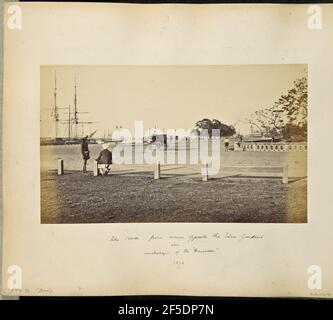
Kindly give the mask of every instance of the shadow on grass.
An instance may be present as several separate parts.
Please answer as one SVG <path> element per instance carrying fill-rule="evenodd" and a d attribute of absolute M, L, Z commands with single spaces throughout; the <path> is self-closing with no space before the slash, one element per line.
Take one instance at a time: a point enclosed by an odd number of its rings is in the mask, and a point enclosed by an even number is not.
<path fill-rule="evenodd" d="M 268 176 L 256 175 L 249 175 L 237 174 L 235 175 L 225 176 L 216 178 L 212 177 L 208 179 L 210 180 L 217 179 L 223 179 L 236 177 L 242 179 L 240 178 L 249 179 L 271 179 L 282 180 L 282 177 L 276 176 L 272 176 L 266 175 Z"/>
<path fill-rule="evenodd" d="M 269 179 L 278 180 L 282 180 L 282 176 L 270 175 L 262 176 L 264 175 L 259 175 L 231 174 L 233 175 L 228 175 L 220 177 L 209 177 L 207 182 L 233 178 L 246 179 L 261 179 L 265 180 Z M 141 177 L 154 178 L 154 171 L 150 170 L 151 171 L 137 171 L 134 169 L 130 169 L 125 171 L 111 171 L 107 176 L 110 177 L 114 176 L 135 177 Z M 189 173 L 185 174 L 169 173 L 165 173 L 161 172 L 160 180 L 170 179 L 180 177 L 197 177 L 196 181 L 202 181 L 202 177 L 201 177 L 200 173 Z M 307 179 L 307 176 L 300 177 L 288 177 L 288 184 L 290 184 L 302 180 Z M 82 171 L 76 170 L 66 170 L 64 175 L 76 175 L 81 174 L 83 175 Z M 49 170 L 48 172 L 53 174 L 57 176 L 57 170 Z M 93 176 L 93 171 L 89 171 L 85 174 L 88 176 Z M 174 168 L 170 169 L 169 170 L 174 170 Z M 105 178 L 106 176 L 100 176 Z"/>
<path fill-rule="evenodd" d="M 162 175 L 162 173 L 160 179 L 170 179 L 178 177 L 183 177 L 196 176 L 200 175 L 197 173 L 191 173 L 187 174 L 166 174 Z"/>
<path fill-rule="evenodd" d="M 306 179 L 307 179 L 307 176 L 302 176 L 304 177 L 289 177 L 288 180 L 288 184 L 289 184 L 299 181 Z"/>
<path fill-rule="evenodd" d="M 208 180 L 208 181 L 213 180 L 218 180 L 230 178 L 234 178 L 257 179 L 262 179 L 264 180 L 269 179 L 278 180 L 282 180 L 282 177 L 280 176 L 265 176 L 257 175 L 259 176 L 254 175 L 250 175 L 236 174 L 237 175 L 232 175 L 220 177 L 210 177 Z M 307 176 L 302 176 L 304 177 L 288 177 L 288 184 L 289 184 L 305 179 L 307 179 Z"/>
<path fill-rule="evenodd" d="M 164 171 L 176 170 L 181 169 L 186 167 L 184 166 L 179 166 L 175 167 L 169 168 L 164 169 L 166 168 L 161 169 L 161 173 L 166 172 Z"/>

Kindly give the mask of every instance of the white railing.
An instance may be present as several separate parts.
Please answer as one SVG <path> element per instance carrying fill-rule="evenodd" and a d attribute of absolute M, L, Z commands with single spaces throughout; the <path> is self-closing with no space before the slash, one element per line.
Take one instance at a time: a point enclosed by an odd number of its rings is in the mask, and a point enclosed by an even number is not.
<path fill-rule="evenodd" d="M 288 182 L 288 164 L 284 163 L 283 165 L 279 166 L 266 166 L 262 167 L 254 166 L 230 166 L 221 168 L 220 172 L 226 170 L 230 169 L 238 171 L 244 171 L 244 169 L 250 172 L 252 170 L 263 169 L 269 171 L 279 169 L 282 177 L 282 183 L 287 184 Z M 201 169 L 202 182 L 207 182 L 209 179 L 208 167 L 208 163 L 206 161 Z M 154 176 L 154 180 L 158 180 L 161 179 L 161 165 L 158 160 L 155 165 L 153 170 Z M 93 175 L 96 176 L 100 175 L 98 170 L 101 168 L 105 168 L 105 165 L 100 164 L 94 159 L 93 166 Z M 57 175 L 65 175 L 64 168 L 64 162 L 63 158 L 58 160 Z"/>
<path fill-rule="evenodd" d="M 236 143 L 234 150 L 237 151 L 244 151 L 271 152 L 292 152 L 307 151 L 307 144 L 306 142 L 284 143 L 279 142 L 273 143 L 267 143 L 243 142 L 239 147 Z"/>

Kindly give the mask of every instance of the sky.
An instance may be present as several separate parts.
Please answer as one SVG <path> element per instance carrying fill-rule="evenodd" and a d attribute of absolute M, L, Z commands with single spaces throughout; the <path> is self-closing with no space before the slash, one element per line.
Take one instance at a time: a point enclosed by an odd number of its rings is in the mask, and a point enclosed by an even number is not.
<path fill-rule="evenodd" d="M 79 112 L 88 112 L 79 114 L 79 121 L 85 122 L 90 121 L 95 123 L 79 125 L 78 134 L 82 136 L 82 125 L 85 134 L 97 129 L 96 137 L 103 137 L 104 133 L 113 132 L 118 125 L 130 130 L 134 133 L 134 125 L 136 120 L 143 120 L 145 130 L 155 127 L 162 129 L 193 128 L 196 122 L 204 118 L 217 119 L 226 124 L 235 126 L 237 131 L 244 135 L 251 131 L 246 119 L 249 115 L 259 109 L 271 107 L 276 100 L 290 89 L 296 79 L 306 75 L 307 71 L 307 65 L 286 65 L 243 65 L 151 66 L 41 66 L 41 87 L 40 104 L 41 110 L 41 137 L 55 137 L 55 127 L 51 115 L 54 102 L 55 72 L 57 80 L 57 103 L 59 110 L 61 120 L 66 121 L 68 117 L 68 105 L 73 109 L 74 101 L 74 78 L 77 84 L 77 104 Z M 59 124 L 59 136 L 68 136 L 67 126 L 65 122 Z"/>

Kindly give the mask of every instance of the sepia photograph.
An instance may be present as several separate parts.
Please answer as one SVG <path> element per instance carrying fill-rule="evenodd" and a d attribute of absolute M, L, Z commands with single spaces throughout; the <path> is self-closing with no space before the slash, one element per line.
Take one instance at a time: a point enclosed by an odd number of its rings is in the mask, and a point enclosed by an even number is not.
<path fill-rule="evenodd" d="M 257 65 L 137 65 L 83 66 L 40 66 L 40 154 L 41 184 L 41 224 L 90 223 L 205 222 L 214 223 L 307 223 L 307 178 L 308 72 L 307 65 L 297 64 Z"/>
<path fill-rule="evenodd" d="M 1 294 L 7 296 L 84 297 L 144 297 L 148 296 L 203 297 L 206 302 L 213 297 L 332 299 L 333 294 L 332 241 L 333 222 L 331 196 L 333 154 L 330 147 L 333 92 L 333 68 L 332 51 L 333 10 L 331 5 L 190 4 L 26 3 L 7 3 L 4 10 L 3 137 L 3 239 Z M 131 314 L 129 301 L 116 314 Z"/>

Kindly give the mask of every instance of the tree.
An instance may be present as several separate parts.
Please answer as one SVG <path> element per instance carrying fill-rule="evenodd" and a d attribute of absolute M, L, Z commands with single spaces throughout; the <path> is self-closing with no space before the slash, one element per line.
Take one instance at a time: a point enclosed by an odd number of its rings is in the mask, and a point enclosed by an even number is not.
<path fill-rule="evenodd" d="M 220 131 L 220 136 L 231 136 L 235 134 L 236 132 L 234 127 L 224 124 L 220 121 L 216 119 L 211 120 L 207 118 L 202 119 L 196 122 L 195 127 L 199 129 L 206 129 L 208 132 L 209 137 L 212 137 L 212 130 L 215 129 L 219 129 Z"/>
<path fill-rule="evenodd" d="M 206 129 L 208 130 L 212 128 L 213 124 L 211 120 L 207 118 L 205 118 L 196 122 L 195 127 L 201 129 Z"/>
<path fill-rule="evenodd" d="M 306 124 L 302 126 L 297 125 L 290 123 L 288 123 L 285 127 L 282 132 L 283 138 L 287 140 L 300 142 L 304 141 L 307 136 L 307 126 Z"/>
<path fill-rule="evenodd" d="M 300 126 L 307 125 L 308 105 L 308 90 L 307 77 L 302 78 L 298 79 L 294 82 L 294 88 L 288 91 L 287 95 L 282 95 L 278 102 L 276 103 L 283 111 L 287 116 L 289 121 L 287 122 Z"/>
<path fill-rule="evenodd" d="M 291 140 L 295 138 L 298 140 L 306 140 L 307 134 L 307 122 L 308 90 L 307 77 L 303 77 L 294 81 L 294 86 L 285 95 L 281 95 L 278 101 L 275 102 L 272 107 L 259 110 L 252 114 L 248 120 L 249 123 L 254 126 L 261 132 L 269 135 L 273 137 L 276 136 L 282 136 L 287 140 Z"/>
<path fill-rule="evenodd" d="M 273 136 L 279 135 L 287 122 L 284 112 L 278 105 L 274 105 L 274 106 L 266 109 L 262 109 L 257 111 L 251 115 L 248 121 L 251 125 L 255 127 L 261 132 L 268 135 Z"/>

